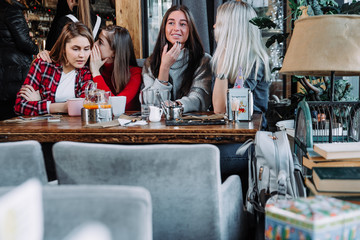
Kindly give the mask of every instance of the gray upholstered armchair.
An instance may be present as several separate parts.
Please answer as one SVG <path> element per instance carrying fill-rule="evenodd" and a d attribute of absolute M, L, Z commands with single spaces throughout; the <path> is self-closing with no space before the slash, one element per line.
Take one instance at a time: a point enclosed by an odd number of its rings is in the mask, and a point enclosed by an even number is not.
<path fill-rule="evenodd" d="M 82 186 L 43 186 L 44 235 L 43 240 L 62 240 L 77 228 L 89 222 L 94 222 L 103 224 L 109 231 L 113 240 L 121 239 L 122 240 L 152 240 L 152 205 L 149 191 L 141 187 L 121 186 Z M 12 187 L 0 187 L 0 196 L 14 188 Z"/>
<path fill-rule="evenodd" d="M 244 232 L 241 183 L 239 176 L 231 176 L 222 185 L 220 177 L 219 151 L 215 146 L 207 144 L 177 145 L 121 145 L 63 142 L 54 144 L 53 151 L 59 184 L 116 184 L 142 186 L 150 191 L 153 204 L 153 235 L 156 240 L 167 239 L 184 239 L 188 240 L 195 239 L 241 239 L 241 233 Z"/>
<path fill-rule="evenodd" d="M 39 179 L 42 184 L 46 184 L 48 181 L 47 177 L 42 149 L 40 143 L 36 141 L 20 141 L 16 142 L 10 142 L 0 143 L 0 186 L 16 186 L 24 182 L 30 178 L 35 178 Z"/>

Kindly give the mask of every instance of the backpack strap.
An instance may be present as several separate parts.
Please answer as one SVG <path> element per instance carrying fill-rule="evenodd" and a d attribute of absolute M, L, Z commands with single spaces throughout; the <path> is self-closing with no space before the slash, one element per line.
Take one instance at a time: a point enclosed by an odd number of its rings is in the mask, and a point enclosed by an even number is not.
<path fill-rule="evenodd" d="M 240 156 L 244 155 L 244 154 L 249 147 L 254 143 L 253 139 L 249 139 L 245 142 L 237 149 L 236 154 L 236 155 L 240 155 Z"/>
<path fill-rule="evenodd" d="M 97 18 L 93 31 L 93 35 L 94 41 L 96 37 L 100 27 L 101 22 L 101 18 L 98 16 L 96 16 Z"/>
<path fill-rule="evenodd" d="M 70 14 L 69 14 L 65 16 L 69 18 L 74 22 L 78 22 L 79 21 L 74 15 Z"/>

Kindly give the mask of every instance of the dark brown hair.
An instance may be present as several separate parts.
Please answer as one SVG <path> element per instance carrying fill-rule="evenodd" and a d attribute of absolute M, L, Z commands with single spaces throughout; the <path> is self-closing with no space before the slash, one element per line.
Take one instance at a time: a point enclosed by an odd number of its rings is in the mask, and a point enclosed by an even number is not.
<path fill-rule="evenodd" d="M 111 25 L 101 31 L 106 31 L 109 33 L 105 37 L 114 53 L 114 67 L 111 79 L 111 82 L 116 95 L 120 93 L 123 90 L 130 79 L 130 75 L 129 66 L 138 66 L 136 60 L 133 43 L 130 35 L 127 29 L 119 26 Z"/>
<path fill-rule="evenodd" d="M 154 49 L 152 54 L 150 57 L 150 62 L 151 70 L 154 76 L 158 77 L 161 60 L 162 52 L 165 45 L 169 43 L 169 50 L 171 46 L 170 42 L 166 38 L 166 31 L 165 33 L 166 24 L 170 14 L 175 11 L 182 11 L 185 15 L 187 19 L 188 23 L 189 31 L 189 35 L 184 47 L 188 49 L 189 53 L 189 59 L 187 68 L 182 77 L 183 79 L 182 84 L 177 94 L 177 96 L 181 97 L 185 95 L 189 92 L 191 87 L 194 74 L 196 70 L 199 66 L 204 55 L 205 54 L 203 46 L 196 28 L 194 20 L 189 10 L 186 6 L 180 5 L 175 5 L 168 9 L 164 16 L 161 24 L 160 29 Z"/>

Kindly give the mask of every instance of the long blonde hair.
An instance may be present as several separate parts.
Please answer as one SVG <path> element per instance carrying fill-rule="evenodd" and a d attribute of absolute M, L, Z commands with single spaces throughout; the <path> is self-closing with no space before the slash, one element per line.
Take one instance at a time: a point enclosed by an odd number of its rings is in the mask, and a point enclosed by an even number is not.
<path fill-rule="evenodd" d="M 244 79 L 248 79 L 255 63 L 255 73 L 257 73 L 261 64 L 264 63 L 265 67 L 265 80 L 270 81 L 270 73 L 269 58 L 264 45 L 261 39 L 261 33 L 258 27 L 249 23 L 249 20 L 257 16 L 253 8 L 247 3 L 240 1 L 229 1 L 218 7 L 217 12 L 215 30 L 215 38 L 217 45 L 212 61 L 214 71 L 216 72 L 216 69 L 222 69 L 222 73 L 226 76 L 231 84 L 234 84 L 236 78 L 241 66 Z"/>

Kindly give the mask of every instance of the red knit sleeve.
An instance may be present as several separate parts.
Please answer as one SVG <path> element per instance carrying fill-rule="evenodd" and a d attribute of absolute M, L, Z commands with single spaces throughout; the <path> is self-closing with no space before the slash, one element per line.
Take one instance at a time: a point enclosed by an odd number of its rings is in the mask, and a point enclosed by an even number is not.
<path fill-rule="evenodd" d="M 107 84 L 106 84 L 104 79 L 102 75 L 99 75 L 95 77 L 94 76 L 93 80 L 96 84 L 97 82 L 97 88 L 100 89 L 107 91 L 111 91 Z"/>
<path fill-rule="evenodd" d="M 139 67 L 130 67 L 130 75 L 131 73 L 130 79 L 126 86 L 125 86 L 124 90 L 119 93 L 118 96 L 126 96 L 126 103 L 127 105 L 134 100 L 135 97 L 138 96 L 139 90 L 140 92 L 141 80 L 141 73 L 142 69 Z"/>

